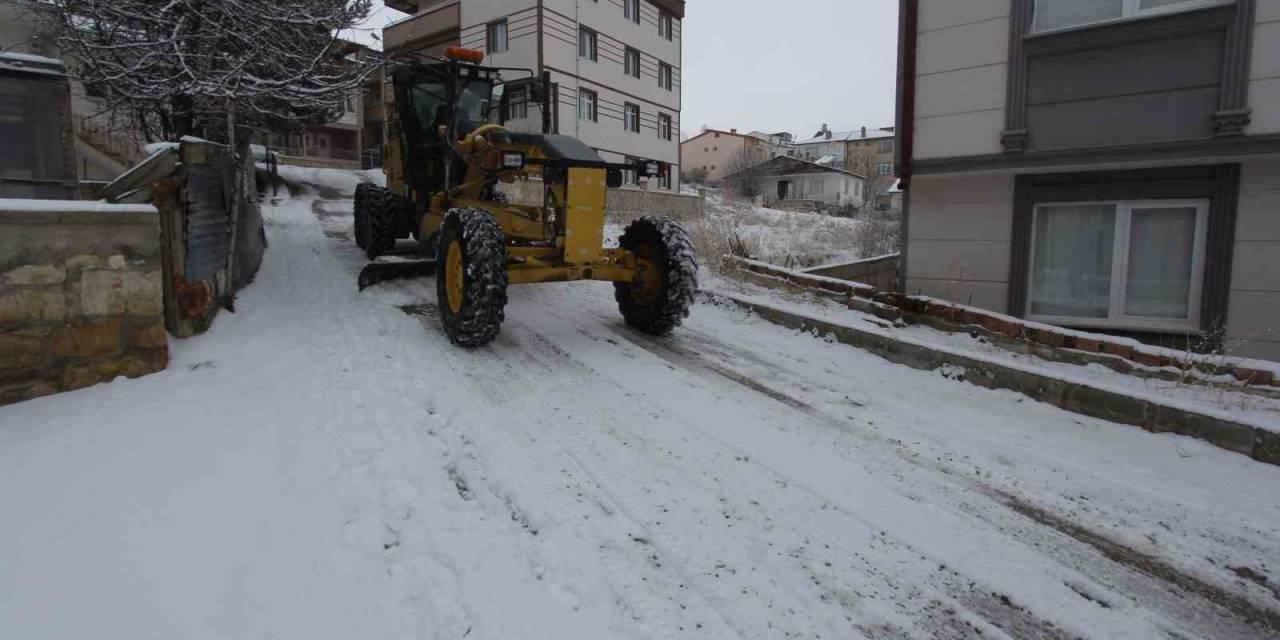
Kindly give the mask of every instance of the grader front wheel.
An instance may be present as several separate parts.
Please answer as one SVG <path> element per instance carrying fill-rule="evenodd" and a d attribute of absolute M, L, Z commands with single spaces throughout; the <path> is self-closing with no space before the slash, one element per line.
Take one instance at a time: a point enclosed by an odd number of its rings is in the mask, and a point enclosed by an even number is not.
<path fill-rule="evenodd" d="M 437 274 L 437 294 L 440 316 L 446 333 L 455 345 L 470 348 L 482 346 L 497 338 L 504 318 L 504 310 L 507 300 L 507 252 L 501 227 L 490 213 L 475 209 L 453 209 L 445 217 L 440 231 L 437 252 L 440 262 Z"/>
<path fill-rule="evenodd" d="M 635 254 L 637 275 L 631 283 L 615 283 L 615 297 L 626 322 L 631 326 L 643 332 L 655 335 L 666 335 L 676 328 L 688 314 L 696 293 L 698 268 L 691 243 L 685 230 L 676 221 L 663 217 L 642 217 L 629 224 L 620 240 L 620 246 Z"/>

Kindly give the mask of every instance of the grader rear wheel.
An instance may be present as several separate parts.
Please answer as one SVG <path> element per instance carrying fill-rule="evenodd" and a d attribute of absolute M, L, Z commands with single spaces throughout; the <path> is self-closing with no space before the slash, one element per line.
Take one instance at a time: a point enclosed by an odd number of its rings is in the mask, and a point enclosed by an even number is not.
<path fill-rule="evenodd" d="M 629 224 L 620 240 L 620 246 L 635 254 L 637 276 L 629 283 L 615 283 L 615 297 L 627 324 L 643 332 L 655 335 L 666 335 L 676 328 L 688 314 L 696 293 L 698 268 L 691 243 L 684 229 L 676 221 L 663 217 L 642 217 Z"/>
<path fill-rule="evenodd" d="M 441 261 L 437 274 L 437 296 L 440 315 L 446 333 L 454 344 L 468 348 L 483 346 L 497 337 L 504 319 L 504 310 L 507 300 L 507 252 L 502 229 L 490 213 L 476 209 L 454 209 L 444 219 L 439 235 L 437 255 Z"/>

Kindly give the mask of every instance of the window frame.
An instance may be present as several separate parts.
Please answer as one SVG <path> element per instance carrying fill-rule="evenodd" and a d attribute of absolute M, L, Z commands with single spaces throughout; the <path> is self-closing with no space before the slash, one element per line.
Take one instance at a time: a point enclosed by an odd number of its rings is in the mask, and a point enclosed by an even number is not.
<path fill-rule="evenodd" d="M 625 130 L 629 132 L 638 134 L 640 131 L 640 121 L 641 113 L 639 104 L 624 102 L 624 116 L 623 121 Z M 631 120 L 634 113 L 634 121 Z"/>
<path fill-rule="evenodd" d="M 494 54 L 507 52 L 509 49 L 509 30 L 508 21 L 505 17 L 486 24 L 486 54 Z M 495 48 L 495 33 L 497 28 L 501 28 L 501 49 Z"/>
<path fill-rule="evenodd" d="M 670 142 L 672 140 L 673 120 L 672 115 L 664 113 L 658 113 L 658 135 L 659 139 Z"/>
<path fill-rule="evenodd" d="M 579 30 L 578 57 L 593 62 L 598 62 L 598 32 L 585 26 L 580 25 Z M 584 47 L 589 44 L 588 51 L 589 55 L 584 55 Z"/>
<path fill-rule="evenodd" d="M 1161 333 L 1180 333 L 1188 335 L 1202 335 L 1201 314 L 1206 274 L 1209 215 L 1212 203 L 1209 198 L 1179 198 L 1175 199 L 1122 199 L 1037 202 L 1033 204 L 1031 214 L 1031 237 L 1028 248 L 1024 317 L 1035 322 L 1073 327 L 1110 330 L 1145 331 Z M 1041 208 L 1058 206 L 1109 206 L 1115 206 L 1115 229 L 1112 252 L 1111 286 L 1107 318 L 1093 318 L 1036 314 L 1031 311 L 1035 281 L 1034 269 L 1036 252 L 1035 236 Z M 1124 313 L 1128 284 L 1129 251 L 1133 210 L 1158 208 L 1196 208 L 1196 219 L 1192 255 L 1192 270 L 1188 300 L 1188 316 L 1184 319 L 1159 318 L 1128 315 Z"/>
<path fill-rule="evenodd" d="M 627 45 L 624 50 L 624 75 L 637 79 L 641 79 L 641 55 L 640 51 Z"/>
<path fill-rule="evenodd" d="M 665 62 L 659 62 L 658 80 L 659 87 L 667 91 L 673 91 L 673 67 Z"/>
<path fill-rule="evenodd" d="M 892 153 L 894 150 L 894 145 L 895 141 L 894 138 L 885 138 L 878 141 L 878 153 Z"/>
<path fill-rule="evenodd" d="M 624 17 L 627 20 L 636 24 L 640 24 L 640 20 L 641 4 L 640 0 L 622 0 Z"/>
<path fill-rule="evenodd" d="M 521 87 L 510 92 L 507 102 L 507 111 L 505 119 L 509 121 L 516 120 L 522 120 L 528 117 L 529 97 L 527 88 Z"/>
<path fill-rule="evenodd" d="M 892 163 L 877 163 L 876 169 L 878 177 L 889 176 L 893 174 L 893 168 Z"/>
<path fill-rule="evenodd" d="M 1042 29 L 1038 26 L 1040 14 L 1039 5 L 1046 0 L 1033 0 L 1032 4 L 1033 16 L 1031 23 L 1030 34 L 1034 35 L 1055 33 L 1145 18 L 1162 15 L 1185 12 L 1205 8 L 1232 4 L 1236 0 L 1185 0 L 1177 4 L 1145 9 L 1141 9 L 1141 0 L 1122 0 L 1121 16 L 1117 17 L 1046 29 Z"/>
<path fill-rule="evenodd" d="M 598 123 L 599 111 L 599 97 L 597 92 L 587 89 L 579 88 L 578 93 L 578 119 Z M 583 118 L 583 100 L 589 96 L 590 102 L 588 117 Z"/>
<path fill-rule="evenodd" d="M 659 36 L 668 41 L 674 41 L 674 16 L 670 13 L 664 10 L 660 10 L 659 14 L 658 27 Z"/>

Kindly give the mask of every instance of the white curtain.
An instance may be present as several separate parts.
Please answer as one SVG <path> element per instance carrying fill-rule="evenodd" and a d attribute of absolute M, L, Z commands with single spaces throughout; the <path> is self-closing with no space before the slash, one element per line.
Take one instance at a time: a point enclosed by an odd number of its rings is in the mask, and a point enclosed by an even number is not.
<path fill-rule="evenodd" d="M 1189 317 L 1190 286 L 1192 278 L 1197 209 L 1190 208 L 1149 208 L 1132 210 L 1129 246 L 1129 256 L 1125 308 L 1125 315 L 1161 318 L 1185 319 Z"/>
<path fill-rule="evenodd" d="M 1122 17 L 1124 0 L 1035 0 L 1035 20 L 1036 30 L 1042 31 L 1080 25 Z"/>
<path fill-rule="evenodd" d="M 1041 206 L 1036 211 L 1030 298 L 1030 312 L 1035 315 L 1093 318 L 1109 317 L 1116 211 L 1115 204 Z"/>

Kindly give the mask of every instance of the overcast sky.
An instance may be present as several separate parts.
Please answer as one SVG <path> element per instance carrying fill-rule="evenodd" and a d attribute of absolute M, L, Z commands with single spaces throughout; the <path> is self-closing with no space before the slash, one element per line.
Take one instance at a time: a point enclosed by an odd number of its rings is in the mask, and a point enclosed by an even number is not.
<path fill-rule="evenodd" d="M 893 124 L 897 43 L 897 2 L 890 0 L 792 0 L 780 3 L 751 0 L 688 0 L 683 28 L 682 131 L 695 135 L 703 125 L 722 129 L 759 130 L 768 132 L 789 131 L 803 138 L 814 134 L 824 122 L 837 130 Z M 373 28 L 404 15 L 382 7 L 379 0 L 367 27 Z"/>

